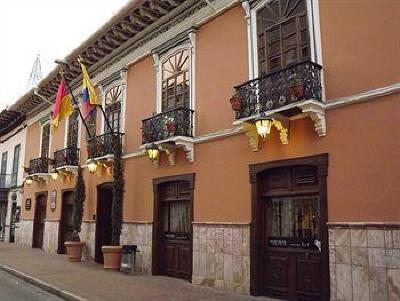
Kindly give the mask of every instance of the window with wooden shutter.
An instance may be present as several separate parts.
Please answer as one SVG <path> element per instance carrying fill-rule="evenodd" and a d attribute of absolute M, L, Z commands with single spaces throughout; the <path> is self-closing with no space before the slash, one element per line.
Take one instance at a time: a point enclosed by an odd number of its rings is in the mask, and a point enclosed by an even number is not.
<path fill-rule="evenodd" d="M 122 90 L 122 86 L 116 86 L 107 91 L 105 98 L 105 111 L 108 121 L 114 132 L 120 132 L 121 116 L 121 112 Z M 104 128 L 104 132 L 109 134 L 110 130 L 106 122 L 105 121 Z"/>
<path fill-rule="evenodd" d="M 73 111 L 75 112 L 69 117 L 67 141 L 67 147 L 70 148 L 78 148 L 79 130 L 79 116 L 77 111 Z"/>
<path fill-rule="evenodd" d="M 162 69 L 162 112 L 176 108 L 190 108 L 190 81 L 189 74 L 190 70 L 189 49 L 182 49 L 184 50 L 179 50 L 167 58 L 161 65 Z"/>
<path fill-rule="evenodd" d="M 48 158 L 49 156 L 50 138 L 50 123 L 47 123 L 42 126 L 41 146 L 41 157 L 44 158 Z"/>
<path fill-rule="evenodd" d="M 279 70 L 283 69 L 293 64 L 301 62 L 310 59 L 310 42 L 307 17 L 306 0 L 272 0 L 264 7 L 257 12 L 257 44 L 259 71 L 260 76 Z"/>

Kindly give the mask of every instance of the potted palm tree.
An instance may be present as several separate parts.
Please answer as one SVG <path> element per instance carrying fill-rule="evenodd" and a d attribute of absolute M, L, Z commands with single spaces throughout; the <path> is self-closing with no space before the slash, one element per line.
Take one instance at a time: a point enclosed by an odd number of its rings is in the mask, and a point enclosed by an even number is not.
<path fill-rule="evenodd" d="M 113 198 L 111 219 L 112 237 L 110 246 L 103 246 L 102 249 L 104 261 L 104 269 L 120 269 L 121 258 L 122 254 L 122 247 L 120 244 L 120 236 L 122 228 L 123 216 L 122 217 L 123 207 L 124 179 L 123 174 L 122 149 L 120 136 L 113 133 L 114 160 L 113 169 L 114 180 L 113 181 Z"/>
<path fill-rule="evenodd" d="M 73 228 L 72 241 L 66 241 L 65 245 L 69 261 L 74 262 L 79 262 L 81 261 L 83 246 L 84 248 L 85 243 L 80 241 L 80 236 L 83 213 L 83 206 L 85 199 L 86 195 L 85 188 L 85 183 L 83 178 L 81 166 L 78 166 L 78 173 L 74 193 L 73 211 L 72 215 L 73 223 Z"/>

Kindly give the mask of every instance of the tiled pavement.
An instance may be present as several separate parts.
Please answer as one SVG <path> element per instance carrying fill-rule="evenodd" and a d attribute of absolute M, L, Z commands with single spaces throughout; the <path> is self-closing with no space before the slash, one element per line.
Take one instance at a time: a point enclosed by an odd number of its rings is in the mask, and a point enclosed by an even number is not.
<path fill-rule="evenodd" d="M 0 264 L 11 268 L 84 299 L 100 301 L 105 300 L 115 301 L 120 300 L 142 300 L 173 301 L 194 300 L 237 301 L 272 301 L 272 299 L 261 297 L 254 297 L 227 293 L 211 288 L 194 285 L 183 280 L 166 277 L 154 276 L 131 276 L 118 272 L 104 271 L 102 266 L 91 262 L 73 263 L 68 262 L 66 256 L 49 254 L 41 250 L 21 247 L 6 243 L 0 243 Z"/>

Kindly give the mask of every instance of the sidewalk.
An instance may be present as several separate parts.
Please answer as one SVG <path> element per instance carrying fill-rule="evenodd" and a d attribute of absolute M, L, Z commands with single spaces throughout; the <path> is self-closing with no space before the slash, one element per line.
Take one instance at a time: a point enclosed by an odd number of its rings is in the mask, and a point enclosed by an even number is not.
<path fill-rule="evenodd" d="M 0 243 L 0 266 L 8 267 L 64 291 L 84 299 L 100 301 L 105 300 L 115 301 L 124 300 L 142 300 L 173 301 L 194 300 L 237 301 L 272 301 L 272 299 L 261 297 L 254 297 L 225 293 L 215 289 L 194 285 L 183 280 L 158 276 L 131 276 L 118 272 L 104 271 L 102 266 L 91 262 L 73 263 L 68 262 L 65 255 L 55 255 L 46 253 L 42 250 L 18 247 L 12 244 Z"/>

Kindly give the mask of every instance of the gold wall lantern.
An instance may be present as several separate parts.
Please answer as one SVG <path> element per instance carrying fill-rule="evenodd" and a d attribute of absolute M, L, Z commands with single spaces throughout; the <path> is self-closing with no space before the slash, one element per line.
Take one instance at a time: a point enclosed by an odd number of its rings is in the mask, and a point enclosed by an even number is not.
<path fill-rule="evenodd" d="M 154 143 L 153 143 L 148 146 L 146 146 L 146 151 L 150 160 L 153 162 L 158 160 L 159 159 L 159 155 L 160 151 L 158 145 Z"/>
<path fill-rule="evenodd" d="M 51 173 L 51 177 L 55 182 L 57 180 L 59 173 L 55 168 Z"/>
<path fill-rule="evenodd" d="M 97 171 L 97 163 L 94 159 L 90 159 L 87 165 L 88 167 L 89 172 L 93 174 L 94 173 Z"/>
<path fill-rule="evenodd" d="M 33 180 L 32 176 L 28 176 L 25 178 L 25 182 L 27 185 L 31 185 L 33 182 Z"/>
<path fill-rule="evenodd" d="M 260 140 L 265 141 L 266 137 L 270 134 L 273 127 L 274 127 L 278 130 L 281 143 L 285 145 L 288 144 L 289 136 L 289 119 L 279 114 L 274 114 L 267 116 L 262 116 L 255 119 L 241 122 L 237 124 L 241 126 L 244 130 L 249 140 L 249 145 L 253 151 L 258 151 L 260 148 Z"/>
<path fill-rule="evenodd" d="M 264 139 L 265 141 L 266 136 L 270 134 L 272 125 L 273 124 L 273 120 L 268 118 L 259 118 L 255 120 L 255 124 L 257 131 L 258 135 L 260 135 L 263 141 Z"/>

